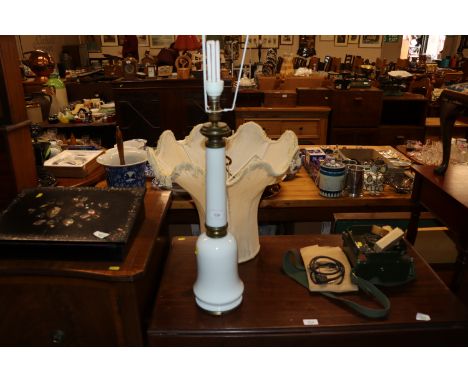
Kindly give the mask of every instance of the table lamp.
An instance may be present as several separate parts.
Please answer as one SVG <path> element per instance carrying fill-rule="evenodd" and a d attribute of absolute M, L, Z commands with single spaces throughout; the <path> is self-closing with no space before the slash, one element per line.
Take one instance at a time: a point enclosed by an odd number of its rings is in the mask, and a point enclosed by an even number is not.
<path fill-rule="evenodd" d="M 206 231 L 199 236 L 196 245 L 197 271 L 197 278 L 193 288 L 197 305 L 208 312 L 218 315 L 229 311 L 239 306 L 242 301 L 244 286 L 238 274 L 237 244 L 235 238 L 228 230 L 227 217 L 225 137 L 230 135 L 231 131 L 227 124 L 221 121 L 221 115 L 224 110 L 220 108 L 220 98 L 225 83 L 221 78 L 220 55 L 220 48 L 219 41 L 210 40 L 206 42 L 203 35 L 203 67 L 205 110 L 209 117 L 209 122 L 205 123 L 201 131 L 206 138 L 206 194 L 206 214 L 205 223 Z M 234 107 L 238 86 L 234 98 Z M 242 61 L 245 57 L 245 50 Z"/>

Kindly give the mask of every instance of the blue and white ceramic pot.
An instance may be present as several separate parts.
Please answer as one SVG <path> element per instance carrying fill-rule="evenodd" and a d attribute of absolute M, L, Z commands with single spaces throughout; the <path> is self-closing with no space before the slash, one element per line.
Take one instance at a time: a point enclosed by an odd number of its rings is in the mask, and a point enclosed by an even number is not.
<path fill-rule="evenodd" d="M 320 195 L 325 197 L 334 198 L 341 196 L 344 187 L 346 175 L 346 167 L 343 163 L 333 160 L 329 161 L 324 161 L 320 166 L 319 185 Z"/>
<path fill-rule="evenodd" d="M 120 165 L 120 162 L 117 149 L 113 148 L 108 150 L 105 154 L 97 158 L 97 162 L 105 166 L 107 182 L 109 187 L 118 188 L 134 188 L 145 187 L 146 176 L 145 175 L 145 171 L 147 159 L 147 155 L 146 151 L 142 150 L 126 148 L 124 153 L 125 161 L 125 165 Z"/>

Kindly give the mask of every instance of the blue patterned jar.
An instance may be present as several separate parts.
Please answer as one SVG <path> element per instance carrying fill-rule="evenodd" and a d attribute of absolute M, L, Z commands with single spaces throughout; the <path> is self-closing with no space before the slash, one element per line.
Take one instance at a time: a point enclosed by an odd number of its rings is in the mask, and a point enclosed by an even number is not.
<path fill-rule="evenodd" d="M 124 155 L 126 165 L 120 165 L 120 163 L 117 149 L 110 149 L 103 155 L 97 158 L 98 163 L 104 165 L 106 172 L 106 176 L 108 187 L 117 188 L 136 188 L 145 187 L 146 177 L 145 172 L 147 157 L 146 151 L 143 150 L 131 149 L 126 148 Z"/>

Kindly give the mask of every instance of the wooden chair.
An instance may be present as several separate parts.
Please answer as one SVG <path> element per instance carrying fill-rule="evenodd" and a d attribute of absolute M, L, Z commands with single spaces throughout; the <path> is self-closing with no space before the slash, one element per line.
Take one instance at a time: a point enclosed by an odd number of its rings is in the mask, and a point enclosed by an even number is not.
<path fill-rule="evenodd" d="M 352 65 L 352 71 L 356 73 L 361 73 L 361 65 L 365 64 L 364 63 L 364 59 L 362 57 L 358 56 L 354 56 L 353 62 Z"/>
<path fill-rule="evenodd" d="M 327 72 L 331 70 L 332 58 L 331 56 L 325 56 L 323 64 L 323 71 Z"/>
<path fill-rule="evenodd" d="M 314 56 L 309 59 L 308 68 L 313 70 L 317 71 L 320 63 L 320 58 L 315 56 Z"/>
<path fill-rule="evenodd" d="M 402 59 L 398 58 L 396 64 L 396 69 L 399 70 L 406 70 L 409 66 L 409 60 L 407 59 Z"/>
<path fill-rule="evenodd" d="M 306 67 L 307 61 L 305 58 L 301 57 L 295 57 L 293 60 L 293 68 L 296 69 L 300 68 L 301 67 Z"/>
<path fill-rule="evenodd" d="M 333 57 L 332 60 L 331 67 L 331 71 L 339 73 L 341 69 L 341 57 Z"/>
<path fill-rule="evenodd" d="M 432 93 L 432 88 L 431 79 L 428 77 L 422 77 L 420 78 L 413 78 L 409 85 L 408 91 L 412 93 L 418 94 L 422 94 L 426 98 L 431 101 Z"/>
<path fill-rule="evenodd" d="M 379 72 L 381 74 L 385 73 L 385 69 L 387 65 L 387 61 L 386 59 L 376 58 L 376 60 L 375 64 L 376 68 Z"/>
<path fill-rule="evenodd" d="M 346 54 L 345 56 L 344 65 L 344 69 L 347 70 L 351 71 L 352 69 L 352 65 L 354 56 Z"/>

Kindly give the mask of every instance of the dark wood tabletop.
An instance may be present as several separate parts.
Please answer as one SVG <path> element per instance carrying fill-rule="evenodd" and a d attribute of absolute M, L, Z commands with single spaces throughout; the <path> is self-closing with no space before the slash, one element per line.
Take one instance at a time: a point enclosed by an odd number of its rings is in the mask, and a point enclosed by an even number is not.
<path fill-rule="evenodd" d="M 288 249 L 317 244 L 322 245 L 341 246 L 340 235 L 304 235 L 300 236 L 277 236 L 260 238 L 261 248 L 259 255 L 253 260 L 239 265 L 239 274 L 245 285 L 242 303 L 237 309 L 222 316 L 213 316 L 200 309 L 196 304 L 192 288 L 196 278 L 195 244 L 196 238 L 180 237 L 173 240 L 147 333 L 149 345 L 160 346 L 345 346 L 372 345 L 376 346 L 403 345 L 430 345 L 434 346 L 453 344 L 468 345 L 468 310 L 449 290 L 421 257 L 409 245 L 409 254 L 414 257 L 417 279 L 402 287 L 384 289 L 392 304 L 390 314 L 386 319 L 376 320 L 364 318 L 319 294 L 313 294 L 283 273 L 281 267 L 283 253 Z M 363 294 L 347 294 L 348 298 L 373 305 Z M 431 321 L 416 321 L 416 313 L 429 314 Z M 318 325 L 309 326 L 304 324 L 305 319 L 318 319 Z"/>

